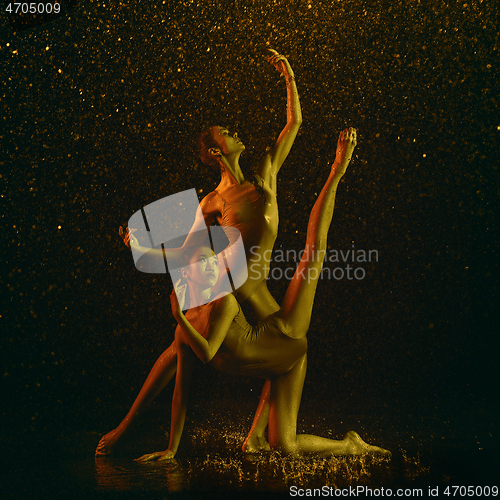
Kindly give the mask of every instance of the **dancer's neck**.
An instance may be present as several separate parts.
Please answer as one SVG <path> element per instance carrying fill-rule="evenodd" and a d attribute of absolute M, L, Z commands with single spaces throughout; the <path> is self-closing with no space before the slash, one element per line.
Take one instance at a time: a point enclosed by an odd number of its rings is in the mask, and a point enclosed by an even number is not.
<path fill-rule="evenodd" d="M 225 156 L 221 158 L 221 180 L 220 184 L 237 184 L 242 185 L 246 180 L 241 169 L 239 165 L 239 159 L 240 153 L 235 154 L 237 155 L 231 156 Z"/>
<path fill-rule="evenodd" d="M 205 289 L 195 286 L 191 283 L 188 283 L 189 291 L 190 305 L 190 309 L 203 305 L 209 302 L 212 295 L 212 291 L 211 287 Z"/>

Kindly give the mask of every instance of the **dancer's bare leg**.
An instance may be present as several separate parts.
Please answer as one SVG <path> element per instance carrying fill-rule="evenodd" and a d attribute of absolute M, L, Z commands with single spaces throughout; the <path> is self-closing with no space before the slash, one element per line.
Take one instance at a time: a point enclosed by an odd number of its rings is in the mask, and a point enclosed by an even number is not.
<path fill-rule="evenodd" d="M 337 146 L 337 156 L 328 179 L 319 196 L 311 212 L 308 227 L 305 251 L 286 293 L 283 305 L 278 315 L 283 331 L 292 338 L 300 338 L 306 335 L 309 326 L 315 294 L 323 263 L 329 229 L 332 220 L 337 186 L 347 167 L 356 143 L 356 132 L 353 128 L 341 132 Z M 294 455 L 310 454 L 333 455 L 376 453 L 389 454 L 388 450 L 368 445 L 352 430 L 340 441 L 309 435 L 296 435 L 297 418 L 307 366 L 307 358 L 305 353 L 289 372 L 271 381 L 269 424 L 269 441 L 272 448 L 281 450 Z"/>
<path fill-rule="evenodd" d="M 242 451 L 248 453 L 254 453 L 262 451 L 270 451 L 270 446 L 265 438 L 264 434 L 268 424 L 269 412 L 270 382 L 269 380 L 264 383 L 259 404 L 254 418 L 253 423 L 248 435 L 243 444 Z"/>
<path fill-rule="evenodd" d="M 250 306 L 256 314 L 259 321 L 263 320 L 280 309 L 279 305 L 271 294 L 268 289 L 266 280 L 263 280 L 256 288 L 245 300 L 245 304 Z"/>
<path fill-rule="evenodd" d="M 333 215 L 337 187 L 339 182 L 346 170 L 356 144 L 356 129 L 347 129 L 340 134 L 337 146 L 337 154 L 328 179 L 319 196 L 311 212 L 308 226 L 306 248 L 297 270 L 287 290 L 278 320 L 283 331 L 292 338 L 299 338 L 305 336 L 309 327 L 310 319 L 318 280 L 321 273 L 326 247 L 327 237 Z M 252 442 L 260 443 L 264 438 L 265 424 L 264 420 L 268 411 L 267 406 L 267 398 L 261 397 L 261 402 L 257 411 L 252 428 L 243 446 L 243 451 L 252 451 Z M 253 306 L 261 309 L 263 313 L 272 314 L 279 309 L 276 303 L 267 289 L 267 285 L 264 281 L 256 293 L 249 296 L 249 301 L 253 301 Z M 295 415 L 295 423 L 298 411 L 298 407 L 284 410 L 288 415 Z M 296 392 L 301 395 L 302 385 L 297 381 Z M 300 303 L 300 308 L 295 306 Z M 290 435 L 295 435 L 293 430 Z"/>
<path fill-rule="evenodd" d="M 260 401 L 254 419 L 253 423 L 248 435 L 243 444 L 242 448 L 243 452 L 252 453 L 271 450 L 269 444 L 265 438 L 265 432 L 268 423 L 269 407 L 270 384 L 267 380 L 262 390 Z M 245 302 L 256 312 L 259 322 L 281 309 L 267 288 L 267 282 L 263 280 L 253 293 L 249 295 Z"/>
<path fill-rule="evenodd" d="M 378 447 L 369 445 L 362 440 L 358 434 L 353 431 L 349 431 L 342 440 L 335 440 L 307 434 L 296 435 L 296 428 L 297 418 L 307 366 L 307 358 L 305 353 L 291 371 L 280 377 L 271 381 L 270 411 L 269 418 L 269 441 L 272 448 L 297 456 L 312 454 L 323 456 L 340 455 L 356 455 L 371 454 L 390 455 L 389 451 Z"/>
<path fill-rule="evenodd" d="M 329 176 L 311 212 L 308 225 L 305 250 L 301 260 L 288 287 L 279 315 L 282 320 L 280 325 L 285 333 L 292 338 L 300 338 L 306 335 L 310 322 L 315 294 L 323 263 L 326 250 L 327 238 L 333 215 L 337 187 L 349 163 L 356 144 L 356 129 L 347 129 L 340 134 L 337 146 L 337 155 Z"/>
<path fill-rule="evenodd" d="M 160 356 L 151 370 L 140 392 L 126 416 L 117 428 L 102 437 L 96 449 L 96 456 L 107 455 L 113 453 L 131 428 L 137 417 L 144 412 L 147 408 L 173 377 L 176 371 L 177 359 L 174 342 L 170 347 Z M 268 407 L 269 385 L 266 396 L 266 386 L 264 386 L 263 395 L 256 414 L 253 425 L 245 441 L 244 447 L 249 451 L 257 451 L 258 448 L 263 450 L 270 448 L 264 436 L 268 418 Z M 267 289 L 267 285 L 264 281 L 258 288 L 247 300 L 256 313 L 259 319 L 263 319 L 279 309 L 278 305 Z"/>
<path fill-rule="evenodd" d="M 177 356 L 174 342 L 158 359 L 149 374 L 140 392 L 129 411 L 118 427 L 101 438 L 96 450 L 96 456 L 99 456 L 111 454 L 119 445 L 121 441 L 126 435 L 139 415 L 147 408 L 173 377 L 176 371 L 177 361 Z"/>

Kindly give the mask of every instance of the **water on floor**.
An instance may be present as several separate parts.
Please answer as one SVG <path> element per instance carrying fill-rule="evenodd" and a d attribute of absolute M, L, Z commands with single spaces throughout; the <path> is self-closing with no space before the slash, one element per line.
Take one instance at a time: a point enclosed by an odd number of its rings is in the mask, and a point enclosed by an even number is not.
<path fill-rule="evenodd" d="M 224 496 L 243 498 L 286 497 L 314 495 L 339 496 L 338 490 L 346 496 L 387 495 L 388 488 L 395 497 L 397 488 L 406 496 L 429 496 L 429 488 L 444 494 L 446 487 L 461 486 L 483 487 L 483 495 L 495 486 L 496 469 L 491 436 L 484 421 L 479 428 L 435 418 L 407 419 L 354 415 L 338 420 L 335 431 L 328 428 L 329 417 L 317 414 L 304 416 L 299 423 L 299 430 L 339 439 L 346 430 L 355 428 L 366 441 L 392 450 L 392 458 L 372 457 L 292 458 L 273 452 L 251 455 L 243 454 L 240 449 L 247 427 L 234 421 L 224 423 L 212 416 L 208 422 L 192 421 L 176 458 L 172 461 L 140 463 L 133 460 L 142 454 L 164 449 L 168 440 L 161 425 L 142 425 L 123 448 L 121 453 L 114 456 L 94 459 L 93 452 L 101 434 L 95 431 L 60 437 L 50 459 L 23 460 L 16 464 L 8 483 L 16 498 L 40 498 L 61 496 L 67 498 L 213 498 Z"/>

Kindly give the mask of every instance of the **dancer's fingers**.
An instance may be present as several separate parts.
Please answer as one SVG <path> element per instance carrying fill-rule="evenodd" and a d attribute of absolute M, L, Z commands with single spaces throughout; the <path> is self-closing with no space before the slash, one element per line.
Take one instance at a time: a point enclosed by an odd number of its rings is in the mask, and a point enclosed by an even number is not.
<path fill-rule="evenodd" d="M 283 56 L 278 56 L 274 59 L 273 64 L 277 65 L 275 64 L 278 64 L 279 62 L 283 62 L 287 59 Z"/>
<path fill-rule="evenodd" d="M 131 242 L 133 242 L 137 241 L 133 234 L 137 229 L 135 228 L 129 228 L 128 227 L 127 232 L 124 238 L 124 242 L 127 244 Z"/>
<path fill-rule="evenodd" d="M 180 282 L 181 282 L 181 279 L 178 279 L 175 283 L 172 291 L 172 295 L 175 295 L 176 297 L 177 292 L 176 292 Z"/>
<path fill-rule="evenodd" d="M 274 54 L 268 57 L 268 62 L 269 62 L 274 65 L 281 61 L 285 61 L 286 59 L 286 57 L 277 53 L 276 51 L 272 51 L 275 52 Z"/>

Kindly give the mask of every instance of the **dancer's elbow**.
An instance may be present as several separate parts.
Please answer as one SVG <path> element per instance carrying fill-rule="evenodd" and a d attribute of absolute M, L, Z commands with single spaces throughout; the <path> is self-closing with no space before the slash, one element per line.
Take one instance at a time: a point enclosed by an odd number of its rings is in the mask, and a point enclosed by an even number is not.
<path fill-rule="evenodd" d="M 201 361 L 205 364 L 209 363 L 213 358 L 215 355 L 217 351 L 217 350 L 209 348 L 210 349 L 205 350 L 201 358 Z"/>

